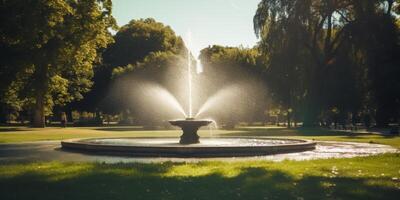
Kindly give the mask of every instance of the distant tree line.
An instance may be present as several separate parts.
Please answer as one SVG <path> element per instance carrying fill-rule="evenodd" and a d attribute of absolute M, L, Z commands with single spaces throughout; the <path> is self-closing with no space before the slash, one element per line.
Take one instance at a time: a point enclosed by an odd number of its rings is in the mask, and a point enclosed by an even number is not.
<path fill-rule="evenodd" d="M 232 127 L 236 123 L 245 121 L 250 123 L 269 120 L 268 117 L 284 118 L 288 126 L 302 122 L 304 126 L 323 126 L 363 122 L 368 126 L 374 121 L 379 128 L 398 122 L 400 111 L 400 20 L 400 1 L 391 0 L 261 0 L 254 17 L 254 30 L 260 41 L 254 48 L 213 46 L 202 49 L 199 58 L 204 69 L 202 74 L 194 74 L 196 109 L 209 98 L 223 90 L 236 92 L 209 113 L 218 121 Z M 142 91 L 147 82 L 155 83 L 169 91 L 186 107 L 186 85 L 178 84 L 187 77 L 186 67 L 189 55 L 182 39 L 170 27 L 151 19 L 138 19 L 118 28 L 111 12 L 111 0 L 68 1 L 64 0 L 47 1 L 29 0 L 6 0 L 0 2 L 1 27 L 0 34 L 0 123 L 7 122 L 7 116 L 30 120 L 35 127 L 45 127 L 45 116 L 56 116 L 65 111 L 70 122 L 76 110 L 94 118 L 102 124 L 101 115 L 121 116 L 118 120 L 122 123 L 156 124 L 164 120 L 169 112 L 146 105 L 152 102 L 137 98 L 159 90 Z M 115 36 L 110 34 L 110 29 L 116 30 Z"/>

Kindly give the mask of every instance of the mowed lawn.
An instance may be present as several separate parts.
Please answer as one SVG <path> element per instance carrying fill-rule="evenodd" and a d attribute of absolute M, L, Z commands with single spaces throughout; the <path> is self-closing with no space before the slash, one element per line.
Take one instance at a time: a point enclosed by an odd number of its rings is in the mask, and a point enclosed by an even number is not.
<path fill-rule="evenodd" d="M 119 127 L 74 127 L 64 128 L 52 127 L 41 129 L 22 127 L 0 127 L 0 143 L 14 143 L 38 141 L 49 140 L 61 140 L 75 138 L 108 137 L 179 137 L 181 134 L 181 130 L 143 130 L 142 127 L 128 126 L 123 126 Z M 199 131 L 199 136 L 204 137 L 229 136 L 264 136 L 277 137 L 300 138 L 312 140 L 330 140 L 339 141 L 360 142 L 384 144 L 391 145 L 400 149 L 400 137 L 396 136 L 384 136 L 375 134 L 361 133 L 351 133 L 340 131 L 334 131 L 323 129 L 305 129 L 301 128 L 295 129 L 290 129 L 279 127 L 240 127 L 233 130 L 211 130 L 203 129 Z"/>
<path fill-rule="evenodd" d="M 400 160 L 399 154 L 388 154 L 362 158 L 303 161 L 295 161 L 271 162 L 266 161 L 236 162 L 166 163 L 143 164 L 137 163 L 113 164 L 91 163 L 62 163 L 58 162 L 13 164 L 9 163 L 0 165 L 0 191 L 2 199 L 136 199 L 255 199 L 397 199 L 400 195 L 400 176 L 399 172 Z"/>
<path fill-rule="evenodd" d="M 238 161 L 222 162 L 208 161 L 197 163 L 173 163 L 169 162 L 148 164 L 138 163 L 127 163 L 111 164 L 87 162 L 73 162 L 69 163 L 59 162 L 23 163 L 0 162 L 0 187 L 1 199 L 398 199 L 400 195 L 400 153 L 345 159 L 326 159 L 307 161 L 284 161 L 280 162 L 260 161 Z M 70 138 L 101 137 L 176 137 L 180 135 L 180 130 L 154 131 L 146 131 L 136 127 L 55 128 L 37 129 L 26 128 L 4 127 L 0 129 L 0 143 L 36 141 L 41 140 L 58 140 Z M 400 138 L 368 134 L 356 134 L 318 129 L 292 129 L 265 127 L 243 127 L 231 131 L 220 130 L 211 132 L 204 130 L 200 132 L 201 136 L 265 136 L 299 138 L 322 140 L 334 140 L 388 144 L 400 149 Z"/>

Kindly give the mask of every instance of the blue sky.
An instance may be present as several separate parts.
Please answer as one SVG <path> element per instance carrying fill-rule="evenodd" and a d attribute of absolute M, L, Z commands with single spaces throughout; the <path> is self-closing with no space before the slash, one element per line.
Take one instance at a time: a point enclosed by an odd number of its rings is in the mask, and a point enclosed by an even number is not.
<path fill-rule="evenodd" d="M 132 19 L 146 18 L 151 17 L 167 25 L 171 26 L 175 32 L 186 40 L 189 30 L 191 33 L 191 43 L 190 47 L 195 54 L 198 54 L 199 50 L 210 45 L 216 44 L 230 46 L 237 46 L 242 45 L 246 47 L 251 47 L 255 44 L 257 40 L 253 30 L 253 18 L 258 4 L 261 0 L 113 0 L 113 14 L 117 21 L 118 25 L 123 25 L 127 23 Z"/>

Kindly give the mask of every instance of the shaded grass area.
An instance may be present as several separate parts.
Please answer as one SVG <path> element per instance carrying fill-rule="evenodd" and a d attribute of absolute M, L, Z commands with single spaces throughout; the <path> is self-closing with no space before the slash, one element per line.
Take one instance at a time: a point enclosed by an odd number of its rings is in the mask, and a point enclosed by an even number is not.
<path fill-rule="evenodd" d="M 59 140 L 75 138 L 102 137 L 177 137 L 181 135 L 181 130 L 144 130 L 139 127 L 134 126 L 130 127 L 90 127 L 68 128 L 58 128 L 54 127 L 42 129 L 29 128 L 23 127 L 0 127 L 0 143 L 28 142 L 32 141 L 53 140 Z M 300 128 L 294 129 L 290 129 L 279 127 L 259 127 L 240 127 L 233 130 L 214 130 L 211 132 L 208 130 L 203 130 L 199 131 L 200 136 L 204 137 L 209 136 L 261 136 L 297 138 L 320 140 L 333 140 L 338 141 L 361 142 L 383 144 L 385 144 L 400 148 L 400 136 L 387 136 L 368 133 L 352 133 L 341 131 L 336 131 L 325 129 L 316 128 L 312 129 Z"/>
<path fill-rule="evenodd" d="M 0 143 L 28 142 L 31 141 L 54 140 L 59 140 L 75 138 L 102 137 L 158 137 L 177 136 L 180 134 L 178 130 L 167 130 L 161 131 L 157 130 L 153 131 L 144 131 L 139 129 L 135 127 L 130 128 L 128 127 L 124 127 L 122 132 L 119 127 L 94 127 L 66 128 L 61 128 L 53 127 L 41 129 L 42 128 L 28 128 L 22 127 L 18 128 L 14 128 L 14 131 L 7 131 L 11 128 L 7 127 L 0 127 Z"/>
<path fill-rule="evenodd" d="M 295 129 L 279 128 L 253 128 L 243 127 L 239 128 L 237 132 L 227 133 L 222 133 L 223 135 L 230 136 L 263 136 L 280 137 L 282 136 L 290 138 L 296 138 L 313 140 L 326 141 L 335 141 L 358 142 L 370 143 L 383 144 L 390 145 L 397 148 L 400 148 L 400 136 L 392 136 L 375 134 L 364 132 L 352 132 L 338 131 L 326 129 L 316 128 L 299 128 Z"/>
<path fill-rule="evenodd" d="M 0 191 L 2 199 L 397 199 L 400 194 L 400 154 L 386 154 L 382 155 L 360 158 L 301 161 L 285 161 L 276 163 L 266 161 L 234 162 L 228 163 L 222 162 L 180 163 L 157 163 L 149 164 L 131 163 L 121 164 L 83 163 L 62 163 L 58 162 L 42 163 L 1 163 L 0 168 Z"/>
<path fill-rule="evenodd" d="M 172 130 L 144 130 L 139 127 L 131 126 L 133 127 L 81 127 L 61 128 L 55 127 L 43 128 L 11 127 L 0 127 L 0 143 L 7 143 L 28 142 L 32 141 L 55 140 L 59 140 L 75 138 L 110 137 L 178 137 L 182 134 L 181 131 L 176 129 Z M 207 130 L 201 130 L 199 132 L 201 136 L 207 136 L 225 134 L 229 133 L 233 134 L 237 132 L 242 132 L 237 130 L 232 131 L 214 130 L 212 134 Z"/>

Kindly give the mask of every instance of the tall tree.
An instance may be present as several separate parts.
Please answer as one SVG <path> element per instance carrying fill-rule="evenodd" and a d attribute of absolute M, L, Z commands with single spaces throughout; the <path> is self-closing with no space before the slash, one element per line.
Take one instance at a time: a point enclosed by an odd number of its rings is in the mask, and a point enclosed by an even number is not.
<path fill-rule="evenodd" d="M 70 105 L 71 109 L 76 109 L 94 112 L 97 110 L 112 114 L 119 113 L 126 108 L 123 104 L 125 99 L 115 96 L 116 90 L 121 90 L 121 88 L 116 89 L 113 85 L 115 84 L 115 80 L 121 77 L 115 76 L 113 81 L 113 71 L 119 71 L 119 74 L 133 74 L 137 73 L 136 67 L 140 65 L 143 69 L 152 66 L 151 62 L 155 60 L 155 55 L 160 52 L 167 52 L 175 55 L 183 53 L 185 48 L 182 38 L 181 40 L 170 27 L 158 22 L 151 18 L 144 19 L 132 20 L 127 24 L 121 27 L 113 37 L 115 42 L 106 48 L 103 54 L 103 62 L 99 66 L 95 68 L 93 89 L 85 95 L 83 100 L 78 102 L 74 102 Z M 153 70 L 153 75 L 158 72 Z M 157 73 L 162 73 L 161 70 Z"/>
<path fill-rule="evenodd" d="M 306 85 L 304 126 L 314 126 L 317 122 L 317 116 L 321 109 L 320 101 L 319 100 L 321 89 L 319 82 L 323 79 L 323 75 L 326 70 L 329 63 L 336 58 L 338 51 L 343 43 L 346 30 L 344 24 L 346 16 L 344 15 L 352 4 L 348 1 L 322 0 L 303 1 L 297 0 L 264 0 L 260 3 L 254 18 L 254 26 L 256 34 L 262 39 L 261 46 L 265 52 L 269 51 L 287 53 L 288 49 L 282 50 L 287 46 L 273 45 L 281 37 L 287 38 L 291 44 L 288 46 L 296 46 L 300 51 L 307 50 L 306 56 L 310 62 L 304 71 Z M 283 30 L 285 35 L 280 35 Z"/>
<path fill-rule="evenodd" d="M 386 62 L 396 60 L 391 55 L 398 51 L 394 48 L 398 43 L 395 31 L 391 23 L 385 23 L 384 17 L 376 20 L 377 23 L 369 23 L 371 18 L 362 17 L 359 13 L 370 15 L 377 12 L 388 18 L 394 19 L 391 13 L 395 4 L 393 0 L 312 0 L 308 1 L 294 0 L 262 0 L 254 17 L 255 34 L 261 38 L 260 47 L 263 53 L 269 56 L 269 66 L 281 68 L 289 65 L 289 70 L 280 69 L 281 73 L 293 71 L 300 64 L 304 70 L 296 72 L 304 84 L 304 99 L 303 118 L 305 126 L 315 126 L 318 122 L 318 117 L 328 104 L 328 97 L 331 93 L 327 91 L 331 85 L 335 83 L 335 79 L 325 79 L 329 73 L 340 73 L 351 74 L 346 81 L 349 85 L 353 80 L 367 81 L 351 77 L 356 76 L 361 77 L 351 68 L 357 65 L 354 59 L 359 59 L 360 54 L 354 53 L 348 62 L 351 49 L 359 48 L 354 45 L 358 37 L 375 37 L 371 29 L 388 35 L 380 38 L 386 38 L 383 52 L 387 53 Z M 374 60 L 379 53 L 371 50 L 369 55 L 364 53 L 361 57 Z M 349 67 L 343 72 L 335 71 L 331 68 L 344 64 Z M 378 99 L 396 99 L 388 96 L 380 98 L 378 93 L 371 94 Z M 290 63 L 281 57 L 290 57 L 295 63 Z M 373 84 L 379 87 L 380 92 L 384 91 L 381 84 Z M 376 79 L 386 82 L 383 75 Z M 380 44 L 376 40 L 370 38 L 375 45 Z M 394 71 L 381 68 L 384 72 Z M 368 38 L 361 43 L 368 44 Z M 348 103 L 356 107 L 358 103 Z M 381 61 L 376 63 L 386 63 L 381 59 L 377 59 Z M 356 25 L 361 23 L 367 26 Z M 377 74 L 369 70 L 369 73 Z M 347 96 L 349 100 L 353 96 Z M 359 9 L 366 6 L 366 9 Z M 382 92 L 389 95 L 389 92 Z M 373 82 L 373 77 L 369 77 Z M 339 84 L 334 87 L 339 88 Z M 337 103 L 342 100 L 337 99 Z M 387 28 L 378 28 L 383 26 Z"/>
<path fill-rule="evenodd" d="M 389 122 L 396 122 L 400 111 L 400 80 L 397 75 L 400 74 L 400 59 L 398 55 L 400 54 L 400 30 L 396 23 L 393 6 L 395 2 L 392 0 L 381 1 L 386 4 L 371 0 L 365 1 L 358 0 L 354 7 L 354 20 L 349 29 L 351 32 L 351 41 L 354 44 L 356 53 L 361 57 L 358 64 L 364 66 L 364 77 L 365 86 L 368 90 L 367 97 L 368 109 L 370 113 L 375 115 L 375 120 L 378 127 L 383 127 L 387 126 Z"/>
<path fill-rule="evenodd" d="M 287 117 L 288 125 L 290 127 L 292 118 L 298 113 L 301 108 L 300 106 L 304 99 L 303 95 L 306 93 L 306 89 L 305 85 L 307 72 L 309 65 L 313 65 L 309 58 L 310 56 L 309 52 L 305 49 L 303 44 L 300 41 L 304 34 L 303 26 L 293 16 L 293 20 L 286 19 L 286 22 L 279 26 L 274 27 L 270 27 L 274 33 L 268 36 L 270 38 L 260 41 L 259 48 L 266 62 L 266 71 L 265 76 L 270 90 L 271 96 L 275 102 L 280 105 Z"/>
<path fill-rule="evenodd" d="M 105 47 L 113 40 L 107 28 L 113 27 L 115 23 L 111 14 L 112 0 L 93 0 L 81 1 L 59 0 L 5 0 L 0 2 L 0 15 L 2 25 L 0 29 L 0 54 L 9 58 L 1 60 L 1 76 L 6 78 L 2 90 L 2 99 L 8 103 L 23 103 L 33 109 L 33 126 L 38 127 L 45 127 L 45 115 L 50 112 L 54 104 L 62 105 L 75 99 L 82 98 L 82 94 L 90 89 L 93 72 L 92 65 L 98 56 L 97 49 Z"/>

